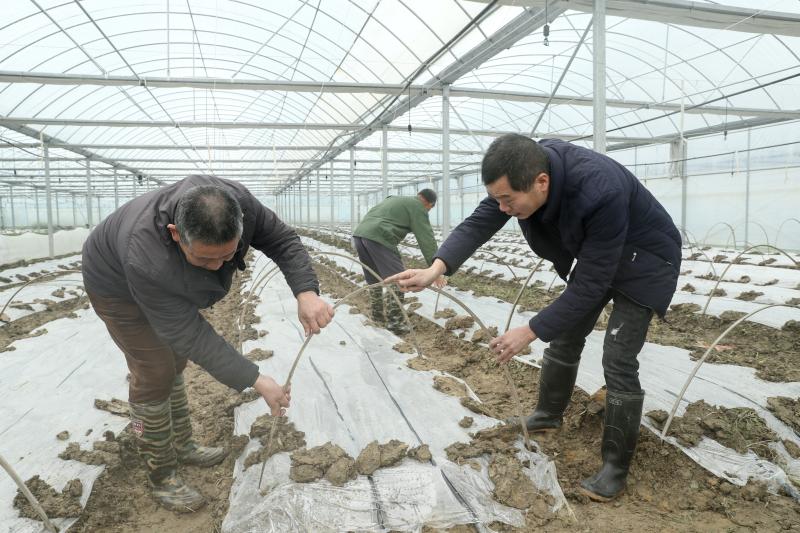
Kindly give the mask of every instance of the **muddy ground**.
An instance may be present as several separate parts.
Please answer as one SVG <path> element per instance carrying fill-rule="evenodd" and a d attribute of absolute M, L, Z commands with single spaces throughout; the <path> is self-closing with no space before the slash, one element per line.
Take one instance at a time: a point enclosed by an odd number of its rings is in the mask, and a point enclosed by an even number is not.
<path fill-rule="evenodd" d="M 641 435 L 629 478 L 628 490 L 616 502 L 605 504 L 591 502 L 576 490 L 580 481 L 596 472 L 601 463 L 599 452 L 602 433 L 602 416 L 585 393 L 576 390 L 562 430 L 538 440 L 542 449 L 555 460 L 561 485 L 578 519 L 577 525 L 563 517 L 544 518 L 529 515 L 528 525 L 520 531 L 763 531 L 800 530 L 800 509 L 789 497 L 770 495 L 758 483 L 739 488 L 713 476 L 672 446 L 661 443 L 657 437 L 644 429 Z M 456 337 L 421 317 L 413 316 L 417 340 L 426 359 L 416 358 L 408 361 L 413 368 L 443 370 L 465 380 L 484 402 L 481 407 L 497 418 L 504 419 L 514 414 L 509 388 L 500 369 L 486 349 Z M 532 410 L 538 391 L 538 369 L 514 362 L 509 368 L 525 409 Z M 324 290 L 336 299 L 355 288 L 353 284 L 324 267 L 317 269 Z M 369 303 L 366 297 L 356 298 L 354 303 L 364 314 L 368 313 Z M 497 526 L 501 530 L 512 530 L 504 526 Z"/>
<path fill-rule="evenodd" d="M 240 395 L 216 381 L 202 369 L 190 362 L 184 372 L 192 417 L 195 438 L 203 445 L 223 446 L 230 450 L 228 457 L 219 465 L 210 468 L 180 467 L 181 475 L 207 498 L 209 504 L 194 514 L 177 514 L 161 508 L 151 497 L 143 464 L 135 453 L 130 433 L 126 430 L 118 439 L 121 443 L 120 466 L 106 469 L 94 484 L 88 503 L 80 519 L 69 531 L 73 533 L 82 532 L 162 532 L 173 533 L 193 531 L 211 532 L 218 531 L 228 508 L 228 499 L 232 478 L 233 463 L 249 439 L 245 436 L 233 437 L 233 408 L 242 402 L 255 399 L 254 395 L 246 393 Z M 242 279 L 235 278 L 230 295 L 203 314 L 230 342 L 236 343 L 237 338 L 234 323 L 242 308 L 242 297 L 238 294 Z"/>
<path fill-rule="evenodd" d="M 740 489 L 716 479 L 672 447 L 663 445 L 651 434 L 643 432 L 630 479 L 629 490 L 615 504 L 590 503 L 575 490 L 579 480 L 593 473 L 600 465 L 601 414 L 596 413 L 586 395 L 576 390 L 563 431 L 539 441 L 543 448 L 556 461 L 560 480 L 578 519 L 577 525 L 564 518 L 542 517 L 531 511 L 526 532 L 540 526 L 546 531 L 758 531 L 800 530 L 800 514 L 796 505 L 787 498 L 767 495 L 758 485 Z M 211 468 L 181 467 L 182 476 L 209 499 L 206 507 L 191 515 L 179 515 L 163 509 L 151 498 L 144 467 L 135 453 L 129 431 L 105 438 L 119 442 L 119 463 L 105 471 L 95 483 L 88 503 L 79 521 L 71 528 L 70 532 L 154 532 L 217 531 L 227 510 L 233 463 L 247 441 L 247 436 L 232 437 L 233 408 L 241 402 L 255 399 L 252 394 L 238 394 L 218 383 L 199 367 L 189 363 L 185 375 L 196 439 L 202 444 L 224 446 L 232 452 L 222 464 Z M 485 403 L 480 407 L 500 419 L 513 415 L 508 388 L 499 369 L 483 348 L 459 339 L 420 317 L 414 317 L 418 340 L 428 360 L 413 360 L 419 367 L 445 370 L 467 381 Z M 237 343 L 234 321 L 242 308 L 242 299 L 238 292 L 242 280 L 236 279 L 229 295 L 205 314 L 214 327 L 232 342 Z M 516 364 L 510 367 L 525 407 L 531 409 L 537 392 L 537 370 Z M 353 288 L 351 283 L 323 268 L 318 268 L 324 291 L 333 296 L 341 296 Z M 356 302 L 363 313 L 369 308 L 365 297 Z M 22 328 L 18 335 L 28 335 L 34 328 Z M 471 527 L 457 527 L 452 531 L 472 531 Z M 494 468 L 502 474 L 508 468 Z M 259 334 L 253 327 L 248 335 Z M 72 311 L 64 308 L 62 316 Z M 6 344 L 16 336 L 11 334 Z"/>
<path fill-rule="evenodd" d="M 723 339 L 706 361 L 722 364 L 733 364 L 754 368 L 758 377 L 768 381 L 783 382 L 800 380 L 800 326 L 789 323 L 780 330 L 745 320 Z M 672 306 L 665 319 L 653 318 L 646 341 L 657 344 L 688 349 L 696 359 L 700 357 L 719 335 L 744 314 L 731 311 L 723 313 L 720 317 L 698 315 L 700 308 L 693 304 L 680 304 Z M 470 290 L 479 296 L 495 297 L 511 303 L 516 299 L 522 280 L 512 280 L 510 272 L 504 272 L 504 278 L 498 278 L 493 275 L 483 275 L 467 267 L 448 278 L 449 285 L 462 290 Z M 519 310 L 540 311 L 560 295 L 561 288 L 550 288 L 540 283 L 530 285 L 523 293 L 518 306 Z M 349 243 L 343 239 L 317 232 L 306 233 L 322 242 L 349 250 Z M 425 264 L 420 260 L 405 256 L 403 261 L 408 268 L 424 268 Z M 605 330 L 608 313 L 613 309 L 610 303 L 594 329 Z"/>

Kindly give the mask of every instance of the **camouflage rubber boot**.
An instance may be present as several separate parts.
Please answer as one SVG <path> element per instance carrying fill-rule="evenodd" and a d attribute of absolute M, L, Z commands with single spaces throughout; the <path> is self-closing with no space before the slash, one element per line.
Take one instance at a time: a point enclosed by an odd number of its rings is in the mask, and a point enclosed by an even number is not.
<path fill-rule="evenodd" d="M 166 509 L 179 512 L 193 512 L 205 505 L 205 498 L 194 489 L 183 482 L 177 473 L 177 456 L 174 448 L 169 399 L 164 401 L 141 403 L 129 403 L 133 430 L 136 437 L 138 452 L 146 464 L 154 498 Z"/>
<path fill-rule="evenodd" d="M 227 455 L 227 451 L 220 447 L 207 447 L 198 445 L 192 438 L 192 429 L 188 403 L 183 374 L 176 376 L 170 396 L 170 403 L 172 423 L 172 428 L 174 436 L 174 447 L 177 455 L 177 459 L 180 463 L 205 467 L 209 467 L 220 463 Z"/>
<path fill-rule="evenodd" d="M 392 286 L 386 289 L 387 294 L 385 303 L 387 311 L 387 328 L 397 335 L 404 335 L 409 333 L 410 329 L 401 308 L 398 304 L 397 298 L 402 306 L 404 299 L 404 294 L 396 286 Z M 397 295 L 396 299 L 391 295 Z"/>
<path fill-rule="evenodd" d="M 385 311 L 383 297 L 383 288 L 379 286 L 377 287 L 370 287 L 369 292 L 371 311 L 371 317 L 374 323 L 378 325 L 385 325 L 386 321 Z"/>

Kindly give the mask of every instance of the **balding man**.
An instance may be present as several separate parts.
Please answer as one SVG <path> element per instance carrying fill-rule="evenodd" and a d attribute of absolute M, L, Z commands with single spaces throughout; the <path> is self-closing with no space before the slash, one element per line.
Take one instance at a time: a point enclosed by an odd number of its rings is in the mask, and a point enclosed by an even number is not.
<path fill-rule="evenodd" d="M 273 415 L 280 415 L 290 402 L 289 390 L 279 385 L 216 333 L 198 311 L 220 301 L 230 290 L 235 269 L 245 270 L 245 255 L 252 245 L 277 263 L 297 299 L 299 318 L 307 335 L 319 332 L 333 317 L 333 308 L 318 297 L 319 285 L 308 255 L 295 232 L 255 198 L 242 184 L 209 176 L 190 176 L 176 183 L 139 196 L 112 213 L 93 230 L 83 247 L 83 279 L 90 301 L 125 357 L 130 371 L 129 399 L 131 418 L 140 456 L 145 460 L 155 499 L 166 508 L 183 512 L 194 511 L 206 503 L 202 495 L 182 481 L 177 472 L 178 464 L 212 466 L 222 461 L 228 452 L 221 448 L 199 446 L 193 439 L 183 374 L 188 359 L 200 365 L 220 382 L 239 391 L 253 386 L 267 402 Z"/>

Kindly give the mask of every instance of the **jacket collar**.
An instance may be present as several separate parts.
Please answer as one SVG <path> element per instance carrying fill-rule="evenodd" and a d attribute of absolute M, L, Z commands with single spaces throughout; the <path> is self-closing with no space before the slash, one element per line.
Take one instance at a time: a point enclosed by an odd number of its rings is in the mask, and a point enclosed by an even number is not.
<path fill-rule="evenodd" d="M 540 144 L 541 148 L 545 151 L 548 157 L 550 182 L 547 202 L 544 204 L 541 218 L 543 222 L 550 222 L 556 219 L 560 211 L 561 198 L 565 179 L 563 164 L 557 152 L 549 147 Z"/>

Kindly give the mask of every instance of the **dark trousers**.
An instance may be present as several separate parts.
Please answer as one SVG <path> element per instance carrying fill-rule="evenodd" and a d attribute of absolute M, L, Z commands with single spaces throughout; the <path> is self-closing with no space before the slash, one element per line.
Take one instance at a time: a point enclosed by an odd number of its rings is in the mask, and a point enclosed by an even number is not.
<path fill-rule="evenodd" d="M 653 313 L 651 309 L 639 305 L 617 291 L 611 289 L 598 306 L 574 324 L 572 328 L 551 342 L 544 352 L 546 356 L 568 364 L 579 363 L 587 335 L 591 332 L 601 312 L 607 303 L 613 299 L 613 309 L 609 318 L 604 341 L 602 362 L 605 380 L 608 390 L 623 392 L 641 392 L 638 376 L 639 365 L 637 357 L 643 346 Z"/>
<path fill-rule="evenodd" d="M 393 275 L 401 272 L 405 269 L 402 262 L 399 252 L 391 249 L 377 242 L 361 237 L 353 237 L 353 243 L 355 247 L 360 261 L 367 265 L 381 276 L 381 279 L 377 279 L 373 274 L 364 268 L 364 273 L 365 279 L 368 284 L 372 284 Z"/>
<path fill-rule="evenodd" d="M 168 399 L 176 376 L 182 373 L 188 360 L 179 356 L 157 336 L 138 306 L 133 301 L 117 298 L 101 297 L 86 291 L 96 314 L 103 320 L 112 339 L 124 354 L 130 372 L 129 401 L 135 403 L 162 401 Z"/>

